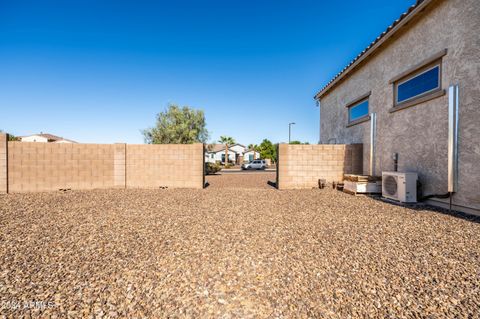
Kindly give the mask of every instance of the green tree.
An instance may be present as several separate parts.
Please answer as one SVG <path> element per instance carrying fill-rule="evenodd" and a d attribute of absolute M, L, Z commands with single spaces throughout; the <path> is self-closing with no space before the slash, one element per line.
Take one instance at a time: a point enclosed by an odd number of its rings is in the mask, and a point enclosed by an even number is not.
<path fill-rule="evenodd" d="M 277 161 L 277 146 L 267 139 L 264 139 L 259 146 L 259 148 L 260 154 L 262 159 L 271 159 L 273 163 Z"/>
<path fill-rule="evenodd" d="M 18 141 L 18 138 L 12 134 L 7 133 L 0 129 L 0 133 L 4 133 L 8 134 L 8 141 Z"/>
<path fill-rule="evenodd" d="M 302 143 L 302 142 L 295 140 L 293 141 L 292 141 L 288 144 L 303 145 L 309 145 L 309 142 Z"/>
<path fill-rule="evenodd" d="M 248 147 L 249 150 L 253 150 L 253 160 L 257 159 L 256 158 L 256 152 L 258 151 L 259 147 L 257 144 L 249 144 Z"/>
<path fill-rule="evenodd" d="M 235 144 L 235 140 L 231 137 L 227 136 L 220 136 L 219 143 L 224 144 L 225 146 L 225 164 L 228 164 L 228 151 L 229 145 Z"/>
<path fill-rule="evenodd" d="M 196 110 L 187 106 L 181 107 L 171 104 L 166 110 L 157 114 L 156 127 L 146 129 L 142 131 L 146 143 L 151 144 L 182 144 L 205 143 L 208 138 L 208 132 L 206 128 L 206 122 L 203 110 Z"/>

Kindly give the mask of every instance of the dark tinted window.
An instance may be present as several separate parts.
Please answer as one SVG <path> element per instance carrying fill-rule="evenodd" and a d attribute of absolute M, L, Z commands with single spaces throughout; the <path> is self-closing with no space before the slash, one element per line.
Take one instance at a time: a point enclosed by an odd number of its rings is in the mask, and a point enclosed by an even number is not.
<path fill-rule="evenodd" d="M 368 107 L 369 102 L 368 99 L 354 105 L 350 107 L 349 108 L 349 122 L 354 121 L 363 117 L 368 116 L 369 112 Z"/>
<path fill-rule="evenodd" d="M 438 65 L 431 69 L 419 74 L 408 80 L 400 83 L 397 86 L 397 103 L 400 103 L 404 101 L 408 100 L 425 93 L 433 90 L 439 88 L 439 79 L 440 71 Z"/>

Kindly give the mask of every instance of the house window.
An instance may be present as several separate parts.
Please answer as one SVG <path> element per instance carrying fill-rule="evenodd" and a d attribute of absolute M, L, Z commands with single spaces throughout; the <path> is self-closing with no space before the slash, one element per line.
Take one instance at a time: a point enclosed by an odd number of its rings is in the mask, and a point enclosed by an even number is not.
<path fill-rule="evenodd" d="M 440 77 L 441 72 L 439 63 L 434 65 L 420 71 L 398 82 L 394 83 L 395 97 L 395 106 L 399 105 L 401 104 L 426 95 L 434 91 L 439 90 L 441 86 Z"/>
<path fill-rule="evenodd" d="M 348 106 L 349 124 L 356 123 L 354 122 L 359 121 L 368 118 L 369 114 L 369 102 L 368 98 L 365 99 L 350 106 Z"/>

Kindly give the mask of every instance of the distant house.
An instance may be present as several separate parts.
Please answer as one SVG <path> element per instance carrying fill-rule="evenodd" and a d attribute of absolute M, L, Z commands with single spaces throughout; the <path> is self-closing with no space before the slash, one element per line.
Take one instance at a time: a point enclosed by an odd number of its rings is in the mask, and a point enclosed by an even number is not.
<path fill-rule="evenodd" d="M 255 151 L 248 149 L 244 145 L 240 144 L 237 143 L 228 148 L 230 149 L 228 150 L 232 149 L 239 155 L 237 159 L 237 164 L 240 164 L 244 162 L 249 162 L 253 160 L 255 157 L 255 159 L 259 159 L 261 154 L 257 151 L 253 152 Z"/>
<path fill-rule="evenodd" d="M 52 134 L 44 133 L 38 133 L 40 134 L 36 134 L 25 136 L 21 136 L 17 138 L 22 142 L 30 142 L 51 143 L 77 143 L 77 142 L 57 136 Z"/>
<path fill-rule="evenodd" d="M 232 145 L 228 149 L 228 154 L 229 162 L 239 164 L 253 160 L 253 151 L 248 149 L 242 144 L 237 143 Z M 211 144 L 207 146 L 205 157 L 205 161 L 213 163 L 218 162 L 225 163 L 225 144 Z M 255 158 L 260 158 L 259 152 L 255 152 Z"/>
<path fill-rule="evenodd" d="M 214 163 L 218 162 L 225 163 L 225 145 L 221 144 L 211 144 L 207 146 L 205 154 L 205 161 L 207 162 Z M 229 146 L 228 153 L 228 161 L 232 163 L 236 163 L 237 158 L 238 154 L 232 149 Z"/>
<path fill-rule="evenodd" d="M 257 151 L 253 151 L 255 150 L 247 149 L 249 150 L 245 150 L 245 151 L 243 154 L 243 161 L 245 162 L 249 162 L 254 160 L 255 159 L 259 159 L 260 157 L 260 153 Z"/>

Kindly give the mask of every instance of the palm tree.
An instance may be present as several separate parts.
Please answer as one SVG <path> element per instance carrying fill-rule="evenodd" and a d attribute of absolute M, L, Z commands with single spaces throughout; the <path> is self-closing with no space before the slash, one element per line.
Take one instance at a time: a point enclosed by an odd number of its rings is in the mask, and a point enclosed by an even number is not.
<path fill-rule="evenodd" d="M 257 159 L 256 158 L 256 153 L 258 149 L 258 145 L 256 144 L 249 144 L 248 147 L 249 150 L 253 150 L 253 160 Z"/>
<path fill-rule="evenodd" d="M 235 140 L 231 137 L 225 136 L 220 136 L 219 142 L 225 145 L 225 164 L 228 164 L 228 149 L 229 145 L 235 144 Z"/>

